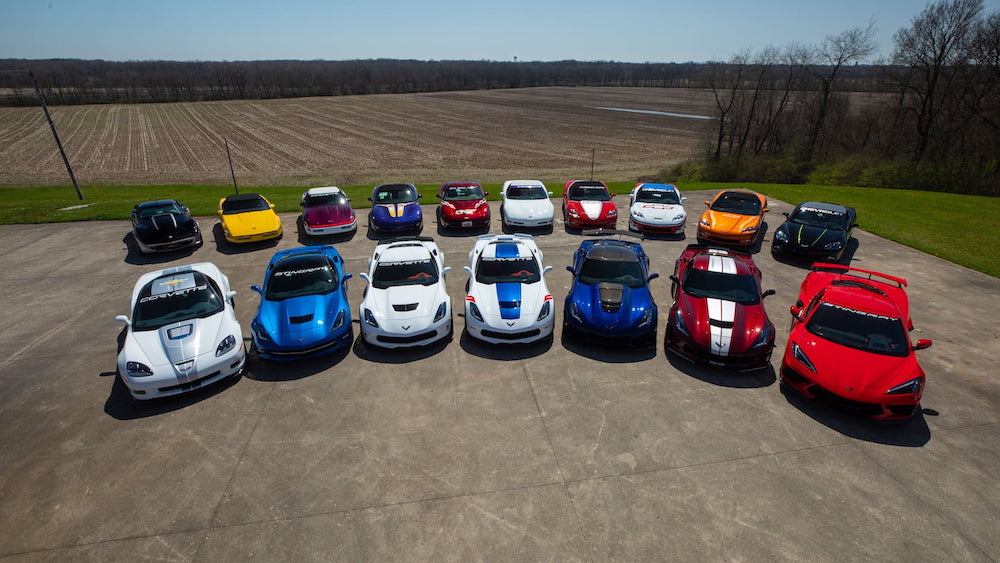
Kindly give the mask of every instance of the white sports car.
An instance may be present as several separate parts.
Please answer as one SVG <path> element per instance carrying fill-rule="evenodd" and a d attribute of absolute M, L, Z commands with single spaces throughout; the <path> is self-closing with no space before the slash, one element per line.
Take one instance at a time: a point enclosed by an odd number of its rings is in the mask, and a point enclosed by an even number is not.
<path fill-rule="evenodd" d="M 465 306 L 466 329 L 471 336 L 492 343 L 526 343 L 548 337 L 552 334 L 554 322 L 553 298 L 546 285 L 544 276 L 552 267 L 542 267 L 542 254 L 529 234 L 511 235 L 483 235 L 479 237 L 474 248 L 470 253 L 470 267 L 464 268 L 470 275 Z"/>
<path fill-rule="evenodd" d="M 444 256 L 430 237 L 401 237 L 378 244 L 369 262 L 369 272 L 359 274 L 368 283 L 359 312 L 363 340 L 367 343 L 386 348 L 426 345 L 448 337 L 453 333 L 451 300 L 446 291 L 445 276 L 451 269 L 444 266 Z"/>
<path fill-rule="evenodd" d="M 119 373 L 134 399 L 144 400 L 179 394 L 240 373 L 244 366 L 246 354 L 240 325 L 234 313 L 233 302 L 236 292 L 231 290 L 228 278 L 213 263 L 199 263 L 148 273 L 138 279 L 131 296 L 132 318 L 120 314 L 116 319 L 126 324 L 127 335 L 117 361 Z"/>
<path fill-rule="evenodd" d="M 687 198 L 682 196 L 677 187 L 670 184 L 646 183 L 638 183 L 630 194 L 629 223 L 629 229 L 643 233 L 660 234 L 675 234 L 683 232 L 686 220 L 686 212 L 682 204 Z"/>
<path fill-rule="evenodd" d="M 512 180 L 504 182 L 501 192 L 501 216 L 502 226 L 506 228 L 533 228 L 544 227 L 553 225 L 554 217 L 554 207 L 549 197 L 553 194 L 548 191 L 542 182 L 534 180 Z"/>

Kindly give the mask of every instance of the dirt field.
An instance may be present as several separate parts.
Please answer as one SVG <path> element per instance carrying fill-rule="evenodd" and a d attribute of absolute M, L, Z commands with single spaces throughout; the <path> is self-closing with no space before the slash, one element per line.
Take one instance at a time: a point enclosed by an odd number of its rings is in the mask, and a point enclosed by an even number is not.
<path fill-rule="evenodd" d="M 590 174 L 592 150 L 595 155 L 595 175 L 608 180 L 626 180 L 654 172 L 685 159 L 698 149 L 710 120 L 693 117 L 713 115 L 709 92 L 685 89 L 552 87 L 548 88 L 277 100 L 164 104 L 65 106 L 49 108 L 79 183 L 84 185 L 197 183 L 224 184 L 231 182 L 222 139 L 228 139 L 238 180 L 244 185 L 295 185 L 372 183 L 386 181 L 438 182 L 449 178 L 497 182 L 517 176 L 554 180 Z M 68 178 L 40 108 L 0 108 L 0 186 L 68 184 Z M 612 108 L 676 114 L 680 116 L 599 109 Z"/>

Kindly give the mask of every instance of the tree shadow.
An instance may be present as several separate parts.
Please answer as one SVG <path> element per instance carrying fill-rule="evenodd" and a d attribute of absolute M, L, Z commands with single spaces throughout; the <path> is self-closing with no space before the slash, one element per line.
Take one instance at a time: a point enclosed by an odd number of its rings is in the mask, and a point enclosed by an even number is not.
<path fill-rule="evenodd" d="M 493 344 L 476 339 L 463 329 L 459 342 L 462 349 L 469 354 L 482 358 L 496 360 L 506 361 L 521 360 L 539 356 L 551 349 L 554 339 L 552 335 L 530 343 Z"/>
<path fill-rule="evenodd" d="M 848 437 L 879 444 L 908 447 L 922 447 L 930 441 L 931 433 L 924 416 L 938 416 L 938 412 L 931 409 L 918 409 L 914 417 L 906 421 L 892 422 L 875 421 L 870 418 L 837 410 L 821 401 L 808 399 L 786 384 L 780 382 L 779 387 L 787 402 L 814 420 Z"/>
<path fill-rule="evenodd" d="M 706 364 L 697 364 L 681 357 L 666 348 L 665 356 L 670 365 L 685 375 L 720 387 L 737 388 L 764 388 L 773 385 L 777 380 L 776 373 L 773 366 L 769 364 L 761 369 L 746 371 L 739 371 Z"/>

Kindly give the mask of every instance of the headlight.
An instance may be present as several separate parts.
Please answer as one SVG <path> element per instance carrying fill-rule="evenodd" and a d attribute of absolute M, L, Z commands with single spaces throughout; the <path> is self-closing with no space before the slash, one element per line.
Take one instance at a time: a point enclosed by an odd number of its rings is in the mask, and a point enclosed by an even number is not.
<path fill-rule="evenodd" d="M 655 310 L 652 308 L 647 308 L 644 312 L 642 317 L 639 322 L 637 326 L 640 328 L 649 325 L 653 320 L 655 316 Z"/>
<path fill-rule="evenodd" d="M 253 332 L 260 340 L 271 341 L 272 340 L 268 333 L 260 324 L 256 323 L 252 323 L 251 328 Z"/>
<path fill-rule="evenodd" d="M 923 383 L 922 378 L 918 377 L 899 385 L 898 385 L 886 391 L 885 395 L 893 395 L 914 394 L 919 391 Z"/>
<path fill-rule="evenodd" d="M 583 323 L 583 319 L 581 315 L 578 307 L 575 301 L 571 301 L 568 312 L 570 316 L 578 322 Z"/>
<path fill-rule="evenodd" d="M 775 232 L 774 236 L 774 240 L 781 242 L 787 242 L 788 238 L 786 232 L 781 230 L 779 230 Z"/>
<path fill-rule="evenodd" d="M 536 320 L 540 321 L 547 317 L 551 311 L 551 301 L 545 301 L 542 306 Z"/>
<path fill-rule="evenodd" d="M 706 219 L 703 218 L 699 220 L 699 224 L 700 226 L 709 227 L 711 226 L 711 222 Z"/>
<path fill-rule="evenodd" d="M 791 345 L 793 357 L 805 366 L 814 373 L 818 373 L 812 363 L 805 354 L 803 350 L 794 341 Z"/>
<path fill-rule="evenodd" d="M 682 213 L 677 215 L 673 218 L 673 221 L 682 221 L 686 218 L 686 214 Z"/>
<path fill-rule="evenodd" d="M 436 322 L 444 318 L 447 312 L 447 302 L 442 302 L 439 306 L 436 312 L 434 317 L 433 322 Z"/>
<path fill-rule="evenodd" d="M 608 211 L 607 216 L 610 217 L 616 217 L 617 215 L 617 211 L 616 209 L 612 209 Z"/>
<path fill-rule="evenodd" d="M 572 208 L 568 209 L 567 214 L 572 217 L 579 217 L 579 212 L 575 209 Z"/>
<path fill-rule="evenodd" d="M 641 211 L 634 211 L 631 213 L 633 217 L 640 218 L 644 218 L 644 216 Z"/>
<path fill-rule="evenodd" d="M 374 315 L 370 309 L 366 308 L 363 314 L 365 322 L 369 325 L 373 327 L 380 327 L 376 320 Z"/>
<path fill-rule="evenodd" d="M 836 241 L 829 243 L 824 246 L 824 250 L 839 250 L 842 246 L 842 242 L 840 241 Z"/>
<path fill-rule="evenodd" d="M 153 374 L 152 370 L 146 365 L 140 362 L 128 361 L 126 364 L 126 374 L 132 377 L 143 377 L 152 376 Z"/>
<path fill-rule="evenodd" d="M 481 322 L 485 322 L 484 318 L 479 309 L 477 305 L 473 302 L 469 300 L 469 314 L 475 319 Z"/>
<path fill-rule="evenodd" d="M 774 337 L 775 331 L 773 324 L 769 323 L 764 326 L 751 346 L 751 349 L 756 349 L 768 346 L 772 341 Z"/>
<path fill-rule="evenodd" d="M 682 311 L 679 309 L 677 309 L 674 315 L 673 320 L 673 325 L 676 330 L 686 336 L 691 336 L 687 328 Z"/>
<path fill-rule="evenodd" d="M 233 349 L 236 345 L 237 341 L 234 335 L 230 335 L 223 339 L 217 347 L 215 354 L 217 357 L 222 355 L 228 352 Z"/>
<path fill-rule="evenodd" d="M 346 312 L 342 309 L 338 314 L 331 328 L 331 332 L 336 330 L 343 326 L 345 322 L 346 318 Z"/>
<path fill-rule="evenodd" d="M 745 233 L 749 232 L 754 232 L 758 230 L 758 226 L 750 226 L 745 228 L 740 231 Z"/>

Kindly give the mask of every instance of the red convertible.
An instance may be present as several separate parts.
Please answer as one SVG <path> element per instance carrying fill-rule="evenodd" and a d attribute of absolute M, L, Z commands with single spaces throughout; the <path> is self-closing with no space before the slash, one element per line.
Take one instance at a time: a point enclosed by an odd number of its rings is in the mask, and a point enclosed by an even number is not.
<path fill-rule="evenodd" d="M 904 420 L 913 417 L 920 402 L 925 383 L 925 375 L 913 352 L 929 347 L 933 341 L 921 339 L 912 345 L 908 333 L 913 328 L 904 279 L 866 270 L 831 264 L 816 263 L 802 284 L 797 304 L 791 308 L 793 324 L 780 369 L 781 382 L 810 399 L 819 399 L 835 407 L 879 420 Z"/>

